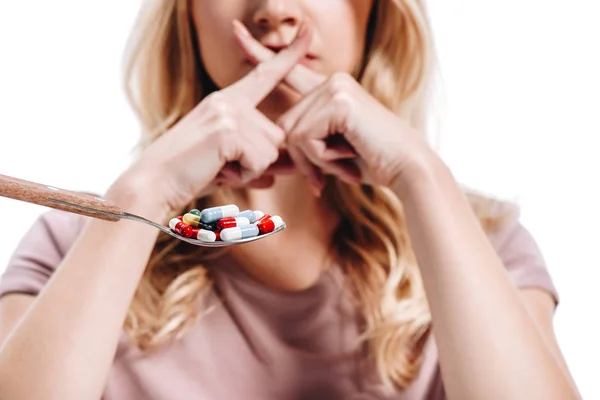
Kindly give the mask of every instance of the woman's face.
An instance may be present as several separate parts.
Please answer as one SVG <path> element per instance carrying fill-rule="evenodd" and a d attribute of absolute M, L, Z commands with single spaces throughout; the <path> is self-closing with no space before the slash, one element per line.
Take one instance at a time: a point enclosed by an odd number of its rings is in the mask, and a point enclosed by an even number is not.
<path fill-rule="evenodd" d="M 302 22 L 308 20 L 312 28 L 312 41 L 307 56 L 301 62 L 310 68 L 327 75 L 337 72 L 353 72 L 361 61 L 365 43 L 365 34 L 374 0 L 189 0 L 194 24 L 196 28 L 202 60 L 208 74 L 219 88 L 226 87 L 243 77 L 252 67 L 245 57 L 234 37 L 232 21 L 236 19 L 242 22 L 248 29 L 263 45 L 276 51 L 290 44 Z"/>

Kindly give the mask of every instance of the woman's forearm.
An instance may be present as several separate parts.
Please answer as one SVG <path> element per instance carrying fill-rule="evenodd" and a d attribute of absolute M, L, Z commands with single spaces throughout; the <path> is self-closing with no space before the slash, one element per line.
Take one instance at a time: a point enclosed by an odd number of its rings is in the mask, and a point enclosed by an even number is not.
<path fill-rule="evenodd" d="M 80 236 L 21 321 L 0 349 L 0 399 L 33 399 L 52 398 L 68 400 L 100 398 L 111 366 L 122 327 L 128 308 L 144 270 L 158 233 L 157 229 L 133 221 L 121 220 L 117 223 L 91 219 Z M 153 219 L 162 218 L 161 212 L 155 207 L 138 199 L 112 199 L 129 211 L 141 214 Z"/>
<path fill-rule="evenodd" d="M 413 171 L 412 176 L 394 188 L 404 204 L 409 232 L 420 268 L 433 319 L 433 329 L 439 351 L 440 364 L 447 394 L 450 399 L 470 400 L 487 399 L 558 399 L 562 400 L 578 398 L 550 352 L 544 344 L 505 269 L 472 211 L 470 205 L 446 166 L 437 157 L 433 156 Z"/>

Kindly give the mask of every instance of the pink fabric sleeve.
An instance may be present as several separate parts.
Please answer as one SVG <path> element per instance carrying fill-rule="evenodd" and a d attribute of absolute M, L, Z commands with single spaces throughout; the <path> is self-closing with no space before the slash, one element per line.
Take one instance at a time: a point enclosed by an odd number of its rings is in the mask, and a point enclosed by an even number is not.
<path fill-rule="evenodd" d="M 0 279 L 0 297 L 9 293 L 22 293 L 37 295 L 49 279 L 51 275 L 61 262 L 67 252 L 83 228 L 87 218 L 76 214 L 51 209 L 40 216 L 21 240 L 11 257 L 5 271 Z"/>
<path fill-rule="evenodd" d="M 494 232 L 490 235 L 490 239 L 505 267 L 510 277 L 517 287 L 522 288 L 537 288 L 547 291 L 553 298 L 557 305 L 559 301 L 559 295 L 549 272 L 543 255 L 537 243 L 530 232 L 524 227 L 520 220 L 520 211 L 516 208 L 514 214 L 510 217 Z M 501 209 L 506 209 L 507 205 L 500 205 Z"/>

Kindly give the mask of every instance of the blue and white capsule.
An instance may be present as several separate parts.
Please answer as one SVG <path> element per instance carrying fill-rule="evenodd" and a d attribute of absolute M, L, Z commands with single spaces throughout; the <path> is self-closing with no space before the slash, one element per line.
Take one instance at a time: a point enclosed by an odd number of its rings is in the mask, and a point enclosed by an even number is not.
<path fill-rule="evenodd" d="M 205 223 L 210 223 L 215 222 L 223 218 L 232 217 L 237 216 L 240 212 L 238 206 L 233 204 L 209 208 L 203 209 L 200 215 L 201 221 Z"/>
<path fill-rule="evenodd" d="M 223 229 L 220 233 L 220 237 L 222 241 L 230 242 L 233 241 L 258 236 L 259 230 L 257 226 L 253 224 L 243 226 Z"/>
<path fill-rule="evenodd" d="M 246 210 L 241 212 L 236 216 L 239 217 L 243 217 L 248 218 L 249 222 L 253 223 L 263 215 L 265 214 L 260 211 Z"/>
<path fill-rule="evenodd" d="M 204 229 L 198 229 L 196 233 L 196 238 L 199 240 L 206 242 L 215 242 L 216 240 L 216 233 L 212 231 Z"/>

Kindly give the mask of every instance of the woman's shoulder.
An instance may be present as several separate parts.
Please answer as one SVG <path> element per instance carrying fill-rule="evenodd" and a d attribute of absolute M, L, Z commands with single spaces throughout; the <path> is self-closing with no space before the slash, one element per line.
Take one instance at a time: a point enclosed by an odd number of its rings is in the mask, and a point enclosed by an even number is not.
<path fill-rule="evenodd" d="M 517 203 L 489 195 L 482 194 L 471 189 L 463 189 L 463 191 L 476 217 L 477 217 L 486 233 L 493 235 L 499 231 L 506 228 L 507 224 L 514 223 L 520 219 L 520 208 Z"/>
<path fill-rule="evenodd" d="M 558 304 L 558 294 L 548 269 L 547 263 L 542 250 L 535 237 L 522 221 L 520 206 L 515 202 L 484 195 L 473 191 L 464 191 L 475 214 L 479 220 L 492 245 L 511 278 L 519 288 L 530 287 L 538 288 L 548 291 L 554 298 Z"/>
<path fill-rule="evenodd" d="M 482 228 L 488 237 L 491 243 L 497 252 L 501 253 L 510 249 L 511 245 L 515 244 L 514 237 L 518 237 L 518 242 L 524 240 L 527 235 L 533 240 L 533 238 L 521 220 L 521 208 L 516 202 L 492 196 L 485 195 L 471 190 L 464 190 L 465 195 L 469 202 L 474 214 L 479 221 Z M 527 243 L 530 245 L 534 243 Z"/>

